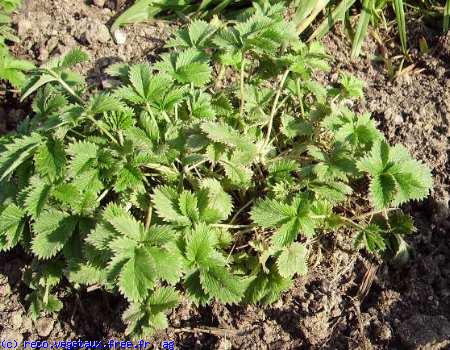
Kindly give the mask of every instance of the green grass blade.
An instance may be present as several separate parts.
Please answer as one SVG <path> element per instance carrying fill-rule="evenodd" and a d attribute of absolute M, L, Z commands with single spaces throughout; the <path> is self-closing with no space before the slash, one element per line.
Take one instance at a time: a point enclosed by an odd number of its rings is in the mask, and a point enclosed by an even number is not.
<path fill-rule="evenodd" d="M 352 44 L 351 57 L 355 58 L 359 56 L 361 50 L 362 44 L 366 36 L 369 22 L 371 18 L 374 5 L 374 0 L 363 0 L 363 7 L 357 27 L 354 39 Z"/>
<path fill-rule="evenodd" d="M 400 39 L 402 50 L 405 55 L 407 54 L 407 42 L 406 23 L 404 9 L 404 5 L 403 0 L 394 0 L 394 9 L 396 16 L 398 28 Z"/>
<path fill-rule="evenodd" d="M 450 10 L 450 0 L 447 0 L 444 8 L 443 21 L 443 30 L 445 34 L 447 32 L 449 28 Z"/>
<path fill-rule="evenodd" d="M 155 2 L 152 0 L 137 0 L 134 4 L 121 14 L 114 22 L 111 28 L 112 33 L 113 32 L 120 27 L 128 24 L 142 22 L 153 18 L 157 13 L 161 11 L 160 7 L 151 5 Z"/>
<path fill-rule="evenodd" d="M 299 23 L 303 20 L 309 15 L 310 15 L 314 8 L 316 4 L 316 0 L 297 0 L 299 1 L 295 1 L 295 5 L 296 9 L 294 16 L 294 23 Z"/>
<path fill-rule="evenodd" d="M 297 28 L 298 35 L 299 34 L 301 34 L 305 29 L 309 27 L 309 26 L 312 22 L 323 9 L 325 9 L 329 2 L 329 0 L 317 0 L 314 8 L 311 12 L 310 15 L 298 23 Z"/>
<path fill-rule="evenodd" d="M 343 0 L 322 22 L 319 26 L 311 35 L 308 40 L 309 41 L 316 39 L 320 39 L 328 33 L 334 26 L 337 22 L 343 20 L 346 12 L 355 2 L 357 0 Z"/>

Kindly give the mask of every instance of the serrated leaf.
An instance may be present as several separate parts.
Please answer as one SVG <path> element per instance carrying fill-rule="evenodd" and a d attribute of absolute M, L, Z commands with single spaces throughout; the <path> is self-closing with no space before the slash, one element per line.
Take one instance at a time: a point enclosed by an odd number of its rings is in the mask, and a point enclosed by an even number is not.
<path fill-rule="evenodd" d="M 355 237 L 354 242 L 355 247 L 358 247 L 363 244 L 369 252 L 378 252 L 386 250 L 386 244 L 382 235 L 382 230 L 378 225 L 370 224 L 362 230 L 358 232 L 357 236 Z"/>
<path fill-rule="evenodd" d="M 35 164 L 37 172 L 43 177 L 47 177 L 51 180 L 55 180 L 55 179 L 64 175 L 63 171 L 65 167 L 66 161 L 66 157 L 63 145 L 60 141 L 50 139 L 44 144 L 42 144 L 38 147 L 34 157 Z"/>
<path fill-rule="evenodd" d="M 20 138 L 16 138 L 12 143 L 5 145 L 5 149 L 2 153 L 0 157 L 0 181 L 4 179 L 12 173 L 19 166 L 28 158 L 33 154 L 35 150 L 40 144 L 42 140 L 41 135 L 34 133 L 29 136 L 27 136 Z"/>
<path fill-rule="evenodd" d="M 137 302 L 145 299 L 148 294 L 148 290 L 152 288 L 154 284 L 154 261 L 149 253 L 145 250 L 141 248 L 136 248 L 133 255 L 123 266 L 120 273 L 118 281 L 119 290 L 128 300 Z"/>
<path fill-rule="evenodd" d="M 219 181 L 210 178 L 202 181 L 201 188 L 206 190 L 208 199 L 206 206 L 202 210 L 201 216 L 203 220 L 209 223 L 212 223 L 224 220 L 230 215 L 233 207 L 231 196 L 224 191 Z"/>
<path fill-rule="evenodd" d="M 25 190 L 26 197 L 24 203 L 27 212 L 35 218 L 37 218 L 40 214 L 44 208 L 48 200 L 52 186 L 48 184 L 40 178 L 32 178 L 30 186 Z"/>
<path fill-rule="evenodd" d="M 306 275 L 308 270 L 307 263 L 307 251 L 305 247 L 301 244 L 297 242 L 293 242 L 290 246 L 284 248 L 279 256 L 277 260 L 277 264 L 280 275 L 286 278 L 289 278 L 295 275 L 295 274 Z"/>
<path fill-rule="evenodd" d="M 145 229 L 142 223 L 137 221 L 131 214 L 127 213 L 125 214 L 118 215 L 108 219 L 108 221 L 114 228 L 117 232 L 138 242 L 145 234 Z"/>
<path fill-rule="evenodd" d="M 208 226 L 204 224 L 200 224 L 193 229 L 192 229 L 186 240 L 186 257 L 189 262 L 201 266 L 208 266 L 210 259 L 213 254 L 216 243 L 215 235 L 211 234 L 210 230 Z"/>
<path fill-rule="evenodd" d="M 253 222 L 264 228 L 271 228 L 276 227 L 280 225 L 289 221 L 296 213 L 294 209 L 290 205 L 282 203 L 276 200 L 264 200 L 259 202 L 252 208 L 251 213 L 251 218 Z"/>
<path fill-rule="evenodd" d="M 5 251 L 10 249 L 18 243 L 21 238 L 23 227 L 23 218 L 25 214 L 23 210 L 14 204 L 10 204 L 1 212 L 0 217 L 0 251 Z"/>
<path fill-rule="evenodd" d="M 77 218 L 63 212 L 52 209 L 42 213 L 37 219 L 33 225 L 33 230 L 36 234 L 32 240 L 32 251 L 39 259 L 48 259 L 56 255 L 64 246 L 71 236 L 77 224 Z"/>
<path fill-rule="evenodd" d="M 174 308 L 178 305 L 180 301 L 180 297 L 178 293 L 174 288 L 168 287 L 157 288 L 154 292 L 152 292 L 148 299 L 147 304 L 150 308 L 151 312 L 155 314 L 158 313 L 163 313 Z"/>
<path fill-rule="evenodd" d="M 201 284 L 204 290 L 213 297 L 222 302 L 227 304 L 231 304 L 239 302 L 243 298 L 244 292 L 243 284 L 239 279 L 228 271 L 226 267 L 220 266 L 211 266 L 200 270 L 200 278 Z"/>
<path fill-rule="evenodd" d="M 175 223 L 181 225 L 189 225 L 190 223 L 189 219 L 181 214 L 177 209 L 178 196 L 177 192 L 173 189 L 169 187 L 164 186 L 156 189 L 153 196 L 153 201 L 155 209 L 159 216 L 165 221 L 171 223 Z"/>

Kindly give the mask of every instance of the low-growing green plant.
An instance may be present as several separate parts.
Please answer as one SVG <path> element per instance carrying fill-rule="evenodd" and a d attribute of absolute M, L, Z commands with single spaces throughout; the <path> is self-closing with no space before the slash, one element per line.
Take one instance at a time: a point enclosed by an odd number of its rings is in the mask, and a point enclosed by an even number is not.
<path fill-rule="evenodd" d="M 162 12 L 171 12 L 188 15 L 193 14 L 196 18 L 208 17 L 219 14 L 226 8 L 232 7 L 236 11 L 244 13 L 249 11 L 248 2 L 238 1 L 231 2 L 227 0 L 215 1 L 199 1 L 176 2 L 164 0 L 138 0 L 118 17 L 112 27 L 113 31 L 123 25 L 150 20 Z M 264 6 L 281 4 L 291 6 L 294 10 L 293 20 L 296 24 L 298 34 L 302 33 L 307 29 L 311 28 L 311 24 L 318 18 L 323 17 L 320 24 L 310 36 L 310 40 L 319 39 L 327 33 L 339 22 L 349 18 L 350 11 L 356 7 L 357 0 L 330 1 L 326 0 L 304 0 L 271 2 L 264 0 L 252 2 Z M 352 47 L 351 54 L 353 58 L 359 56 L 362 44 L 368 32 L 369 23 L 376 25 L 380 23 L 386 24 L 384 13 L 390 3 L 396 15 L 396 20 L 402 49 L 405 54 L 407 53 L 407 42 L 406 25 L 403 0 L 362 0 L 360 5 L 362 9 L 355 32 L 352 36 Z"/>
<path fill-rule="evenodd" d="M 0 80 L 5 80 L 9 82 L 16 88 L 20 88 L 26 79 L 25 72 L 34 68 L 33 64 L 27 61 L 17 59 L 10 55 L 7 45 L 7 41 L 17 42 L 18 39 L 10 26 L 10 21 L 9 14 L 17 8 L 20 4 L 21 0 L 0 0 Z"/>
<path fill-rule="evenodd" d="M 214 299 L 225 304 L 246 303 L 271 304 L 291 287 L 294 276 L 307 274 L 309 257 L 325 234 L 353 235 L 356 246 L 386 257 L 394 257 L 405 244 L 403 237 L 413 230 L 412 219 L 398 208 L 404 202 L 425 198 L 432 185 L 430 169 L 410 156 L 403 146 L 389 146 L 369 114 L 357 115 L 351 111 L 352 100 L 363 98 L 363 84 L 357 79 L 345 74 L 335 87 L 326 87 L 313 78 L 315 71 L 329 69 L 326 52 L 318 43 L 304 44 L 298 40 L 294 24 L 284 21 L 280 6 L 256 7 L 254 15 L 232 23 L 194 21 L 188 28 L 180 29 L 168 44 L 171 49 L 154 64 L 114 64 L 107 72 L 123 83 L 109 91 L 90 93 L 81 77 L 70 69 L 88 57 L 78 49 L 33 71 L 30 81 L 23 89 L 24 99 L 34 93 L 33 114 L 19 126 L 16 133 L 1 138 L 0 175 L 0 248 L 5 251 L 19 245 L 34 258 L 25 279 L 32 291 L 28 298 L 32 315 L 60 310 L 62 306 L 54 290 L 63 277 L 75 287 L 94 286 L 121 293 L 130 303 L 122 318 L 128 326 L 127 332 L 137 336 L 148 335 L 169 325 L 166 315 L 183 297 L 198 305 L 205 305 Z"/>

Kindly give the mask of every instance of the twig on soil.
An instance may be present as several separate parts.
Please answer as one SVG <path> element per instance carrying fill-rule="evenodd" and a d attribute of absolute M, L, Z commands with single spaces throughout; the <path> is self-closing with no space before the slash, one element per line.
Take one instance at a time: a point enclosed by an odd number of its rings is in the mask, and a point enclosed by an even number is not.
<path fill-rule="evenodd" d="M 253 330 L 254 329 L 247 330 L 229 329 L 214 327 L 201 328 L 195 327 L 190 328 L 186 327 L 182 327 L 184 328 L 177 328 L 173 329 L 176 333 L 180 333 L 184 332 L 189 333 L 204 333 L 222 337 L 233 336 L 241 336 Z"/>

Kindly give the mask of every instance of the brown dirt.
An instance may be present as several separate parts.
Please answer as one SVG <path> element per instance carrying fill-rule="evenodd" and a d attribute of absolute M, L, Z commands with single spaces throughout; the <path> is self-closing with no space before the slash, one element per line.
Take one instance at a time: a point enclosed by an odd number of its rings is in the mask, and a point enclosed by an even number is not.
<path fill-rule="evenodd" d="M 243 307 L 215 305 L 200 309 L 183 302 L 170 316 L 171 328 L 152 339 L 156 344 L 164 339 L 174 339 L 179 348 L 198 349 L 450 349 L 450 265 L 449 154 L 449 61 L 447 39 L 435 37 L 430 29 L 416 23 L 409 26 L 415 30 L 410 33 L 414 70 L 395 79 L 389 77 L 383 64 L 373 59 L 379 48 L 369 39 L 364 48 L 365 56 L 353 62 L 348 59 L 347 41 L 337 34 L 329 35 L 324 41 L 333 58 L 333 70 L 323 80 L 335 82 L 340 71 L 350 71 L 367 82 L 365 99 L 357 108 L 371 112 L 379 122 L 381 128 L 392 143 L 403 143 L 416 156 L 432 167 L 435 178 L 435 189 L 429 199 L 421 203 L 414 203 L 404 208 L 415 217 L 419 231 L 407 240 L 415 250 L 415 257 L 401 270 L 362 253 L 352 251 L 351 237 L 343 232 L 325 236 L 314 255 L 317 259 L 307 277 L 297 279 L 292 290 L 270 307 L 247 306 Z M 23 42 L 12 50 L 21 56 L 39 60 L 59 54 L 73 46 L 80 45 L 91 54 L 93 60 L 81 68 L 100 88 L 105 78 L 103 71 L 108 64 L 117 60 L 136 61 L 145 59 L 152 60 L 168 35 L 170 27 L 163 22 L 126 27 L 127 43 L 120 47 L 110 39 L 98 38 L 99 27 L 110 22 L 115 13 L 106 7 L 102 9 L 73 0 L 28 1 L 15 19 Z M 34 324 L 26 314 L 23 298 L 26 292 L 20 281 L 21 272 L 29 261 L 19 250 L 0 255 L 0 339 L 40 339 L 44 333 L 47 339 L 95 339 L 124 338 L 120 315 L 126 304 L 121 298 L 96 291 L 91 293 L 71 291 L 68 287 L 59 290 L 66 306 L 57 318 L 43 318 Z M 414 49 L 423 35 L 435 51 L 422 57 Z"/>

